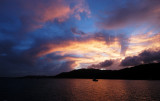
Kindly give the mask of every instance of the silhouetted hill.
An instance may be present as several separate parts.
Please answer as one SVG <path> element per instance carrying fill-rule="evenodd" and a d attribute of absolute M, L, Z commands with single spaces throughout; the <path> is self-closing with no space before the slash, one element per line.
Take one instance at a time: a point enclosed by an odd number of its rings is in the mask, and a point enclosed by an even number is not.
<path fill-rule="evenodd" d="M 90 69 L 84 69 L 74 70 L 70 72 L 64 72 L 59 74 L 54 77 L 57 78 L 89 78 L 106 79 L 135 79 L 139 80 L 142 79 L 146 80 L 144 79 L 153 80 L 160 80 L 160 63 L 154 63 L 152 64 L 147 64 L 136 66 L 135 67 L 127 68 L 119 70 L 106 70 Z"/>

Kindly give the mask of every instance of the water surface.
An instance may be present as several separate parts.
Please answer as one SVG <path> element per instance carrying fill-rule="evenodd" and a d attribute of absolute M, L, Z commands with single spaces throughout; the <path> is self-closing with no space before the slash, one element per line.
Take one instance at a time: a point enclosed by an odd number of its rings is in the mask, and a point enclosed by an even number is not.
<path fill-rule="evenodd" d="M 97 82 L 94 82 L 90 79 L 0 79 L 0 101 L 159 101 L 160 99 L 160 81 L 139 80 L 109 80 L 101 79 Z"/>

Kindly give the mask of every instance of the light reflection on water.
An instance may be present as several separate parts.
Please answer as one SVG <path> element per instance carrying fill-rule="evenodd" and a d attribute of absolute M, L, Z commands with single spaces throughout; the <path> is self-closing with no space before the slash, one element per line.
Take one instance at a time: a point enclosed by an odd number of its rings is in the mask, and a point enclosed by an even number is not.
<path fill-rule="evenodd" d="M 105 80 L 101 79 L 97 82 L 94 82 L 90 79 L 1 79 L 0 82 L 0 101 L 6 100 L 9 101 L 138 101 L 147 101 L 145 100 L 152 101 L 159 101 L 160 99 L 160 81 L 156 81 L 138 80 Z"/>

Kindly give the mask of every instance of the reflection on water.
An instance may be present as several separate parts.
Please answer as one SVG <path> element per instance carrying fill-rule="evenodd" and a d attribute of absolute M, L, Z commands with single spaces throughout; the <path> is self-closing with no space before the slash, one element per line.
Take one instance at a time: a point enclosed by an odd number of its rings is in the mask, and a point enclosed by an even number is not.
<path fill-rule="evenodd" d="M 7 101 L 138 101 L 136 100 L 144 101 L 148 100 L 149 101 L 159 101 L 160 99 L 160 81 L 156 81 L 138 80 L 104 80 L 100 79 L 98 82 L 94 82 L 90 79 L 0 79 L 0 101 L 6 100 Z"/>

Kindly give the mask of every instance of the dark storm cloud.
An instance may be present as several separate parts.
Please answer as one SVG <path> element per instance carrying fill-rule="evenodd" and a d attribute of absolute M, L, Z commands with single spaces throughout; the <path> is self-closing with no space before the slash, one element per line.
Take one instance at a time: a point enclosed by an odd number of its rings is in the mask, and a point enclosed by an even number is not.
<path fill-rule="evenodd" d="M 160 51 L 154 51 L 146 50 L 144 51 L 137 56 L 129 57 L 131 56 L 124 58 L 126 59 L 122 60 L 121 65 L 124 66 L 133 66 L 146 63 L 160 62 Z"/>
<path fill-rule="evenodd" d="M 100 18 L 100 22 L 98 22 L 98 25 L 103 28 L 106 29 L 114 29 L 121 28 L 129 26 L 133 26 L 138 25 L 145 24 L 149 23 L 150 25 L 159 26 L 160 24 L 159 22 L 160 18 L 160 1 L 158 0 L 134 0 L 132 1 L 128 1 L 124 4 L 126 5 L 122 5 L 116 9 L 112 10 L 114 11 L 107 12 L 105 13 L 105 17 Z"/>
<path fill-rule="evenodd" d="M 143 59 L 141 60 L 145 63 L 156 62 L 160 62 L 160 51 L 155 51 L 157 52 L 151 51 L 147 51 L 147 50 L 143 52 L 138 55 Z"/>
<path fill-rule="evenodd" d="M 121 65 L 124 66 L 133 66 L 141 64 L 141 61 L 139 57 L 137 56 L 129 57 L 131 56 L 127 57 L 123 60 L 122 59 Z"/>
<path fill-rule="evenodd" d="M 113 64 L 113 61 L 111 60 L 106 60 L 103 62 L 99 63 L 100 67 L 107 67 Z"/>
<path fill-rule="evenodd" d="M 106 68 L 112 65 L 114 62 L 113 60 L 105 60 L 105 61 L 98 63 L 100 64 L 94 64 L 87 67 L 89 68 L 93 68 L 97 69 Z"/>

